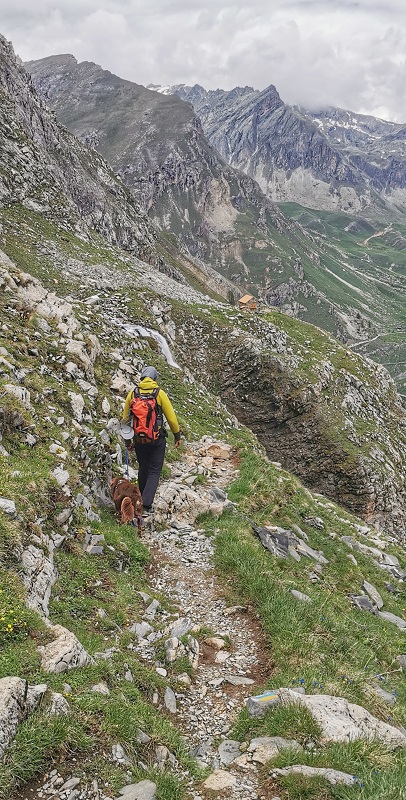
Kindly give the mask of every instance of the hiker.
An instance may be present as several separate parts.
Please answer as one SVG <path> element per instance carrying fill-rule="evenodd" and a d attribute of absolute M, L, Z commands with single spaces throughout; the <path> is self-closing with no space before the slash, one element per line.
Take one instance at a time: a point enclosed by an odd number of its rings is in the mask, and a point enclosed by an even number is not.
<path fill-rule="evenodd" d="M 174 435 L 176 448 L 180 445 L 181 439 L 180 428 L 172 405 L 167 395 L 157 384 L 158 372 L 153 366 L 147 366 L 142 371 L 139 384 L 128 393 L 124 406 L 122 421 L 131 425 L 134 429 L 134 438 L 126 441 L 126 446 L 130 448 L 133 440 L 139 467 L 138 476 L 138 484 L 143 500 L 144 515 L 152 513 L 152 506 L 164 461 L 167 433 L 164 422 L 165 417 Z"/>

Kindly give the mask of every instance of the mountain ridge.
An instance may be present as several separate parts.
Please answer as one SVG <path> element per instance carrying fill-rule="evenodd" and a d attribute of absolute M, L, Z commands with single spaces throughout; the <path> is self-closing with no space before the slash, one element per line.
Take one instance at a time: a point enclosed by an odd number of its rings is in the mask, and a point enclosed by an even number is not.
<path fill-rule="evenodd" d="M 274 202 L 297 202 L 308 207 L 345 211 L 350 213 L 369 212 L 373 215 L 384 216 L 390 214 L 403 215 L 405 211 L 406 155 L 404 144 L 404 125 L 383 120 L 333 107 L 312 111 L 297 105 L 290 106 L 282 101 L 275 87 L 271 85 L 260 91 L 246 87 L 237 87 L 229 92 L 222 90 L 206 90 L 198 84 L 192 87 L 183 84 L 164 88 L 164 94 L 175 93 L 192 104 L 201 120 L 207 136 L 229 163 L 242 169 L 256 179 L 263 190 Z"/>

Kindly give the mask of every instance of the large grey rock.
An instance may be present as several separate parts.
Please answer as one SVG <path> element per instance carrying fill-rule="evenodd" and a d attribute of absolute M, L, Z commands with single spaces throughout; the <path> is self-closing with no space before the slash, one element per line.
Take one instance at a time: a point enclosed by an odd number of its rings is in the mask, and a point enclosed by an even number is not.
<path fill-rule="evenodd" d="M 297 599 L 303 602 L 308 603 L 312 603 L 311 599 L 308 595 L 301 592 L 297 590 L 291 589 L 291 594 Z"/>
<path fill-rule="evenodd" d="M 57 579 L 58 575 L 51 556 L 47 556 L 42 549 L 38 548 L 31 544 L 22 552 L 21 561 L 23 572 L 22 580 L 27 590 L 27 605 L 37 611 L 42 617 L 48 617 L 49 613 L 48 605 L 52 587 Z"/>
<path fill-rule="evenodd" d="M 339 784 L 348 786 L 359 785 L 359 782 L 355 776 L 337 770 L 326 768 L 318 768 L 305 765 L 294 765 L 286 768 L 274 768 L 270 771 L 272 775 L 287 776 L 291 774 L 300 774 L 307 778 L 318 777 L 322 777 L 323 778 L 333 785 Z"/>
<path fill-rule="evenodd" d="M 250 697 L 246 699 L 246 707 L 251 717 L 262 717 L 268 709 L 279 704 L 280 702 L 280 698 L 278 690 L 270 690 L 259 695 Z"/>
<path fill-rule="evenodd" d="M 263 765 L 276 756 L 280 750 L 291 748 L 296 750 L 300 747 L 297 741 L 293 740 L 288 740 L 278 736 L 272 737 L 263 736 L 252 739 L 249 744 L 248 751 L 252 756 L 253 761 Z"/>
<path fill-rule="evenodd" d="M 69 714 L 70 712 L 70 707 L 68 702 L 64 696 L 60 693 L 56 692 L 52 692 L 51 697 L 51 702 L 48 711 L 51 714 L 57 715 L 57 716 Z"/>
<path fill-rule="evenodd" d="M 156 796 L 157 785 L 153 782 L 149 780 L 143 780 L 135 784 L 130 784 L 123 787 L 120 791 L 120 795 L 122 796 L 122 800 L 155 800 Z"/>
<path fill-rule="evenodd" d="M 16 506 L 14 501 L 8 498 L 0 497 L 0 511 L 10 516 L 16 516 Z"/>
<path fill-rule="evenodd" d="M 379 617 L 397 626 L 401 630 L 406 630 L 406 622 L 404 619 L 397 616 L 389 612 L 378 611 L 377 613 Z"/>
<path fill-rule="evenodd" d="M 74 634 L 58 624 L 54 626 L 50 626 L 50 630 L 55 634 L 57 638 L 48 644 L 37 648 L 41 654 L 41 664 L 42 668 L 45 672 L 56 673 L 61 673 L 73 668 L 83 666 L 92 663 L 92 659 Z"/>
<path fill-rule="evenodd" d="M 372 716 L 367 710 L 360 706 L 349 702 L 344 698 L 326 695 L 300 695 L 289 689 L 282 688 L 277 691 L 282 704 L 296 703 L 306 707 L 320 725 L 322 732 L 323 742 L 348 742 L 363 738 L 371 740 L 377 739 L 391 749 L 406 747 L 406 736 L 404 732 Z"/>
<path fill-rule="evenodd" d="M 168 685 L 164 695 L 164 702 L 165 706 L 169 712 L 175 714 L 177 711 L 177 706 L 175 693 L 173 691 Z"/>
<path fill-rule="evenodd" d="M 193 627 L 193 621 L 189 617 L 185 617 L 178 620 L 172 628 L 171 633 L 171 637 L 176 637 L 179 639 L 183 636 L 187 634 Z"/>
<path fill-rule="evenodd" d="M 362 586 L 364 590 L 369 596 L 375 604 L 378 609 L 381 609 L 383 606 L 383 600 L 376 588 L 371 584 L 368 581 L 364 580 Z"/>
<path fill-rule="evenodd" d="M 217 769 L 203 782 L 203 786 L 207 789 L 214 791 L 222 791 L 228 789 L 232 789 L 236 785 L 237 781 L 236 776 L 231 774 L 225 770 Z"/>
<path fill-rule="evenodd" d="M 46 685 L 29 686 L 26 681 L 18 677 L 5 677 L 0 680 L 0 759 L 12 741 L 16 734 L 19 724 L 37 707 L 47 688 Z"/>
<path fill-rule="evenodd" d="M 220 761 L 222 764 L 227 765 L 231 764 L 235 759 L 241 755 L 240 745 L 239 741 L 224 739 L 220 744 L 218 750 Z"/>

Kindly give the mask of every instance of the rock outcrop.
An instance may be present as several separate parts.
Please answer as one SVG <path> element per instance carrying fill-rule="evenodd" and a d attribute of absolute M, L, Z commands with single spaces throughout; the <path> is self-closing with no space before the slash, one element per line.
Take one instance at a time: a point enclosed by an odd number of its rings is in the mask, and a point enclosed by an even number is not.
<path fill-rule="evenodd" d="M 344 210 L 352 214 L 368 208 L 379 214 L 386 207 L 387 212 L 392 206 L 395 214 L 406 207 L 406 156 L 403 125 L 332 107 L 313 111 L 284 103 L 273 84 L 261 91 L 249 87 L 237 87 L 229 91 L 217 90 L 206 91 L 202 86 L 174 86 L 166 89 L 165 94 L 176 94 L 193 105 L 209 140 L 230 164 L 242 170 L 257 180 L 264 192 L 276 202 L 297 202 L 307 207 Z"/>
<path fill-rule="evenodd" d="M 367 360 L 362 360 L 317 329 L 308 328 L 309 338 L 298 343 L 296 325 L 287 320 L 286 333 L 282 316 L 274 314 L 270 323 L 251 317 L 245 326 L 246 332 L 215 322 L 210 326 L 203 316 L 194 315 L 180 322 L 177 332 L 177 341 L 187 354 L 191 368 L 203 370 L 210 385 L 221 393 L 222 400 L 237 418 L 255 432 L 271 458 L 299 476 L 307 486 L 330 497 L 367 521 L 381 526 L 401 539 L 405 536 L 406 491 L 404 461 L 406 442 L 405 412 L 393 382 L 386 371 Z M 325 345 L 331 354 L 326 358 Z"/>

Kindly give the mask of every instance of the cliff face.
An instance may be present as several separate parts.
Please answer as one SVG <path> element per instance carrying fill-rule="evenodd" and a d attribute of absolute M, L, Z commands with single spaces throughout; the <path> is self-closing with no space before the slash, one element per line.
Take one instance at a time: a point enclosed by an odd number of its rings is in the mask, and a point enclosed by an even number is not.
<path fill-rule="evenodd" d="M 406 420 L 404 410 L 394 384 L 385 370 L 345 349 L 323 332 L 279 314 L 271 314 L 264 320 L 251 318 L 226 331 L 217 324 L 207 334 L 204 319 L 189 318 L 179 326 L 180 343 L 187 346 L 193 368 L 205 369 L 209 383 L 239 420 L 253 430 L 265 447 L 269 456 L 300 477 L 307 486 L 332 498 L 356 514 L 404 539 L 406 492 L 404 457 L 406 450 Z"/>
<path fill-rule="evenodd" d="M 404 213 L 406 206 L 406 157 L 404 126 L 336 108 L 329 108 L 316 111 L 285 105 L 273 85 L 260 92 L 249 87 L 233 89 L 229 92 L 218 90 L 206 91 L 200 86 L 180 86 L 154 88 L 167 94 L 175 93 L 194 106 L 209 140 L 230 164 L 244 171 L 256 180 L 267 195 L 276 202 L 296 202 L 308 207 L 357 213 L 368 210 L 379 215 Z"/>
<path fill-rule="evenodd" d="M 152 258 L 156 235 L 150 222 L 124 186 L 101 157 L 90 151 L 57 124 L 55 117 L 41 102 L 22 66 L 17 62 L 11 45 L 0 35 L 0 91 L 1 95 L 0 118 L 0 204 L 5 205 L 19 202 L 44 214 L 50 219 L 63 219 L 66 225 L 86 235 L 89 228 L 98 231 L 110 241 L 121 245 L 146 258 Z"/>

